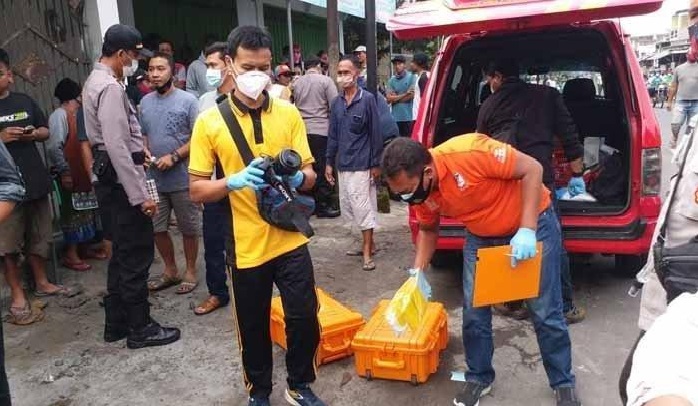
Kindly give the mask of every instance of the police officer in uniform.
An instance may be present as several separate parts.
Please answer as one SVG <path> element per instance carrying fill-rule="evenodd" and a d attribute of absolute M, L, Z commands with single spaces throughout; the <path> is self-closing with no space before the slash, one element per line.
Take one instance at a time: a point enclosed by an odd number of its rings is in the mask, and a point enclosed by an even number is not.
<path fill-rule="evenodd" d="M 111 342 L 127 338 L 127 347 L 131 349 L 170 344 L 180 338 L 180 329 L 162 327 L 150 317 L 148 298 L 147 280 L 154 253 L 153 228 L 151 218 L 157 213 L 157 205 L 149 195 L 146 187 L 144 142 L 134 107 L 129 101 L 125 91 L 124 78 L 133 75 L 137 68 L 139 54 L 144 52 L 140 34 L 135 28 L 125 25 L 117 24 L 110 27 L 105 33 L 101 57 L 94 67 L 83 88 L 83 105 L 86 129 L 94 156 L 93 172 L 98 176 L 98 182 L 95 188 L 106 233 L 113 242 L 113 252 L 108 271 L 108 295 L 104 298 L 105 316 L 104 341 Z"/>

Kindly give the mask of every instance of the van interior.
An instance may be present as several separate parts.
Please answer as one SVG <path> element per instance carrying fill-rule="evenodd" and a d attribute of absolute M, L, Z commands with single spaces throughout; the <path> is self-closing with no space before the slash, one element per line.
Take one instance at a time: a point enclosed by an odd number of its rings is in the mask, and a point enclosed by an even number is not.
<path fill-rule="evenodd" d="M 599 174 L 606 170 L 606 178 L 613 173 L 615 179 L 588 180 L 587 191 L 598 193 L 597 202 L 559 201 L 562 214 L 587 215 L 616 214 L 625 210 L 629 202 L 630 145 L 631 141 L 629 124 L 619 80 L 627 76 L 624 62 L 618 63 L 612 56 L 607 38 L 600 32 L 592 28 L 571 27 L 564 29 L 550 29 L 528 33 L 490 34 L 465 41 L 457 51 L 447 79 L 445 92 L 439 108 L 439 118 L 436 124 L 434 146 L 454 136 L 474 132 L 480 107 L 490 93 L 483 74 L 483 68 L 492 60 L 499 58 L 514 59 L 518 61 L 521 79 L 530 83 L 552 86 L 559 90 L 577 126 L 582 145 L 595 145 L 602 139 L 601 144 L 611 148 L 602 148 L 610 154 L 601 153 L 597 161 L 601 163 L 589 168 L 591 173 L 595 170 Z M 616 168 L 607 170 L 611 154 Z"/>

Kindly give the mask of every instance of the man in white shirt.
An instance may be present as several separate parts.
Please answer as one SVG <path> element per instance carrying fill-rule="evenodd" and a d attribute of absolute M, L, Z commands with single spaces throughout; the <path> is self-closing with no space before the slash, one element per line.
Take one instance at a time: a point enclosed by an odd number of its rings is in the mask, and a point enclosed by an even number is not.
<path fill-rule="evenodd" d="M 413 97 L 412 112 L 413 121 L 417 119 L 421 97 L 424 92 L 425 91 L 429 76 L 429 60 L 427 55 L 423 53 L 418 53 L 413 56 L 410 69 L 416 77 L 415 92 Z"/>

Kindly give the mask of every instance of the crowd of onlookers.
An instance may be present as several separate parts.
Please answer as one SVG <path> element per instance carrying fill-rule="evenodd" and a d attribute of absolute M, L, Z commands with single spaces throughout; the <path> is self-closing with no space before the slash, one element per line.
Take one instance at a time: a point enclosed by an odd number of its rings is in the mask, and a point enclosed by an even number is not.
<path fill-rule="evenodd" d="M 36 297 L 76 294 L 71 288 L 49 282 L 45 273 L 52 243 L 54 220 L 58 220 L 62 234 L 61 266 L 77 272 L 89 271 L 92 267 L 87 260 L 105 260 L 111 257 L 111 230 L 105 230 L 93 184 L 98 179 L 93 172 L 93 148 L 89 142 L 82 105 L 83 87 L 71 78 L 64 78 L 56 84 L 54 94 L 58 106 L 47 119 L 41 108 L 27 95 L 10 91 L 13 81 L 10 58 L 5 51 L 0 51 L 0 93 L 8 94 L 0 102 L 2 138 L 25 183 L 27 193 L 23 203 L 0 228 L 0 254 L 12 294 L 9 321 L 22 326 L 42 319 L 40 302 L 28 300 L 21 277 L 22 258 L 33 271 Z M 123 85 L 129 100 L 137 112 L 137 122 L 146 138 L 147 176 L 157 191 L 159 213 L 153 220 L 156 247 L 165 264 L 164 273 L 149 280 L 148 288 L 154 291 L 177 285 L 176 293 L 182 294 L 192 292 L 198 285 L 196 264 L 199 238 L 203 232 L 205 246 L 223 247 L 223 234 L 209 235 L 206 230 L 215 229 L 220 213 L 207 205 L 205 210 L 190 200 L 186 158 L 195 121 L 201 111 L 215 106 L 220 96 L 233 90 L 235 81 L 224 60 L 228 44 L 209 38 L 199 57 L 186 66 L 173 60 L 175 45 L 172 41 L 151 36 L 150 49 L 140 53 L 132 65 L 124 68 Z M 318 180 L 312 192 L 316 204 L 315 215 L 319 218 L 336 218 L 343 212 L 364 234 L 375 227 L 375 177 L 362 192 L 364 202 L 353 202 L 357 209 L 352 211 L 353 182 L 348 178 L 337 194 L 332 176 L 326 176 L 326 148 L 339 148 L 339 168 L 341 178 L 342 159 L 357 159 L 336 142 L 342 131 L 356 130 L 357 124 L 342 122 L 340 107 L 333 107 L 344 84 L 329 77 L 328 54 L 324 50 L 305 58 L 299 46 L 295 44 L 291 52 L 286 47 L 281 62 L 267 72 L 270 80 L 265 89 L 271 97 L 295 104 L 303 118 Z M 426 83 L 429 61 L 426 54 L 416 53 L 408 66 L 404 55 L 392 57 L 393 75 L 376 94 L 371 126 L 365 126 L 366 135 L 382 144 L 397 136 L 409 136 Z M 229 302 L 224 272 L 206 272 L 210 295 L 194 312 L 203 315 Z M 353 85 L 359 92 L 366 92 L 366 46 L 359 46 L 344 61 L 351 65 L 356 64 L 359 74 Z M 169 228 L 175 223 L 181 233 L 185 256 L 185 271 L 180 276 Z M 372 249 L 349 251 L 349 255 L 364 256 L 363 269 L 375 269 L 372 257 L 376 247 L 371 238 L 363 242 Z M 214 250 L 205 247 L 207 268 L 224 269 L 224 256 L 213 257 Z"/>

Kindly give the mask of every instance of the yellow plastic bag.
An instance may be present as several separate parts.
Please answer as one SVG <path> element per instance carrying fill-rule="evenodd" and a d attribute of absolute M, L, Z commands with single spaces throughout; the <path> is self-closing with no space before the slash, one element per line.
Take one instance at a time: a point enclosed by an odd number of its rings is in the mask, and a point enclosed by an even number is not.
<path fill-rule="evenodd" d="M 398 289 L 388 306 L 385 314 L 386 320 L 396 333 L 399 334 L 403 332 L 408 328 L 414 331 L 418 328 L 426 311 L 428 301 L 422 292 L 418 285 L 417 276 L 412 276 Z"/>

